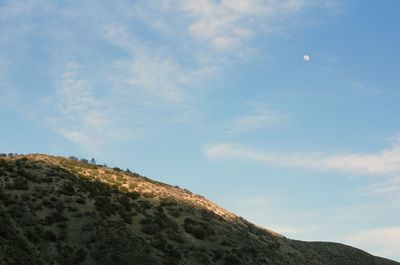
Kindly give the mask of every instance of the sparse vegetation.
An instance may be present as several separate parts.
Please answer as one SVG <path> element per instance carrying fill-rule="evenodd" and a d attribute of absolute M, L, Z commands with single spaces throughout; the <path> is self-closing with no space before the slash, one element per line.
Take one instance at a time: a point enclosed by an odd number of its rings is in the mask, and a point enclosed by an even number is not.
<path fill-rule="evenodd" d="M 187 190 L 178 188 L 146 178 L 132 172 L 98 166 L 93 159 L 89 160 L 72 157 L 68 159 L 41 155 L 20 156 L 13 154 L 0 154 L 0 264 L 37 265 L 65 265 L 76 264 L 89 265 L 93 264 L 116 265 L 134 264 L 141 265 L 200 265 L 208 264 L 219 265 L 230 264 L 259 265 L 263 264 L 336 265 L 394 265 L 398 263 L 372 257 L 360 251 L 340 245 L 328 243 L 311 243 L 289 240 L 281 236 L 258 227 L 224 210 L 202 197 L 194 194 Z"/>
<path fill-rule="evenodd" d="M 12 184 L 6 186 L 6 188 L 13 190 L 27 190 L 29 189 L 29 185 L 27 180 L 20 176 L 16 176 L 13 180 Z"/>
<path fill-rule="evenodd" d="M 194 220 L 190 218 L 186 218 L 184 222 L 184 228 L 186 232 L 192 235 L 197 239 L 202 240 L 207 236 L 207 232 L 210 231 L 214 232 L 213 231 L 209 229 L 206 228 L 208 228 L 206 224 L 207 223 L 199 223 Z"/>

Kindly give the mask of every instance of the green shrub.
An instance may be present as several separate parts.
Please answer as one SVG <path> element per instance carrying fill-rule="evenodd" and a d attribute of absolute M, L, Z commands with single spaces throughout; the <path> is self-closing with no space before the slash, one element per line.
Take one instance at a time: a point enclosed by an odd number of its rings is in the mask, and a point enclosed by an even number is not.
<path fill-rule="evenodd" d="M 129 197 L 134 200 L 138 199 L 140 197 L 140 193 L 135 191 L 130 191 L 132 192 L 128 192 L 127 195 Z"/>
<path fill-rule="evenodd" d="M 153 223 L 153 221 L 151 217 L 147 216 L 146 216 L 140 220 L 139 223 L 143 225 L 148 225 L 152 223 Z"/>
<path fill-rule="evenodd" d="M 184 238 L 179 232 L 172 230 L 168 230 L 167 233 L 167 238 L 181 244 L 186 242 Z"/>
<path fill-rule="evenodd" d="M 174 217 L 178 218 L 179 217 L 181 216 L 180 209 L 178 208 L 167 208 L 168 213 Z"/>
<path fill-rule="evenodd" d="M 27 161 L 27 158 L 22 158 L 15 160 L 15 165 L 16 163 L 17 168 L 21 168 Z"/>
<path fill-rule="evenodd" d="M 115 214 L 116 207 L 115 206 L 112 202 L 110 197 L 98 196 L 95 198 L 95 202 L 94 204 L 97 210 L 107 215 L 110 215 Z"/>
<path fill-rule="evenodd" d="M 223 258 L 224 262 L 223 264 L 226 265 L 241 265 L 242 263 L 237 257 L 230 255 Z"/>
<path fill-rule="evenodd" d="M 66 183 L 65 183 L 59 188 L 58 192 L 64 195 L 71 196 L 75 194 L 75 190 L 72 185 L 70 185 Z"/>
<path fill-rule="evenodd" d="M 62 212 L 65 208 L 64 202 L 62 201 L 58 201 L 55 203 L 55 207 L 58 212 Z"/>
<path fill-rule="evenodd" d="M 6 198 L 6 194 L 5 194 L 3 189 L 0 185 L 0 201 L 2 201 Z"/>
<path fill-rule="evenodd" d="M 166 229 L 164 228 L 169 228 L 174 230 L 178 230 L 179 228 L 178 224 L 177 224 L 171 219 L 162 212 L 157 212 L 159 211 L 155 212 L 154 221 L 155 223 L 159 224 L 160 227 Z"/>
<path fill-rule="evenodd" d="M 152 238 L 151 245 L 157 249 L 163 251 L 165 251 L 167 248 L 167 242 L 163 236 L 161 235 L 163 234 L 158 234 Z"/>
<path fill-rule="evenodd" d="M 25 233 L 26 238 L 30 241 L 32 242 L 37 243 L 39 238 L 36 230 L 32 228 L 29 228 Z"/>
<path fill-rule="evenodd" d="M 84 198 L 78 197 L 78 199 L 77 197 L 75 201 L 79 204 L 83 204 L 81 205 L 86 204 L 86 200 Z"/>
<path fill-rule="evenodd" d="M 69 206 L 68 205 L 67 210 L 70 212 L 78 212 L 78 208 L 77 207 Z"/>
<path fill-rule="evenodd" d="M 192 235 L 197 239 L 202 240 L 206 238 L 207 232 L 203 225 L 199 223 L 198 223 L 190 218 L 186 218 L 184 222 L 184 230 L 188 233 Z"/>
<path fill-rule="evenodd" d="M 122 208 L 126 211 L 130 212 L 131 211 L 131 207 L 129 198 L 125 196 L 119 196 L 117 199 L 117 200 Z"/>
<path fill-rule="evenodd" d="M 141 231 L 145 233 L 145 234 L 152 235 L 160 234 L 162 230 L 160 226 L 159 225 L 154 223 L 152 223 L 148 224 L 142 225 Z"/>
<path fill-rule="evenodd" d="M 142 209 L 147 210 L 152 208 L 153 206 L 153 205 L 150 201 L 144 200 L 140 200 L 139 202 Z"/>
<path fill-rule="evenodd" d="M 131 224 L 132 222 L 132 217 L 131 213 L 126 212 L 122 210 L 120 210 L 119 213 L 119 215 L 123 221 L 127 224 Z"/>
<path fill-rule="evenodd" d="M 74 254 L 73 260 L 73 264 L 78 264 L 84 262 L 86 260 L 86 256 L 87 254 L 85 250 L 81 248 L 79 248 Z"/>
<path fill-rule="evenodd" d="M 112 190 L 108 187 L 104 185 L 104 184 L 97 180 L 92 182 L 93 181 L 89 181 L 85 180 L 85 181 L 80 183 L 81 189 L 84 190 L 88 191 L 92 196 L 96 196 L 100 195 L 105 196 L 110 196 L 112 192 Z"/>
<path fill-rule="evenodd" d="M 57 239 L 56 235 L 50 230 L 45 230 L 42 235 L 43 239 L 50 241 L 56 241 Z"/>
<path fill-rule="evenodd" d="M 63 213 L 55 212 L 53 213 L 52 213 L 45 218 L 45 221 L 47 225 L 52 225 L 56 223 L 61 223 L 67 221 L 67 219 L 61 214 Z"/>
<path fill-rule="evenodd" d="M 11 172 L 15 169 L 14 168 L 10 163 L 5 162 L 4 167 L 4 168 L 7 172 Z"/>
<path fill-rule="evenodd" d="M 161 201 L 160 204 L 160 205 L 164 207 L 167 206 L 176 206 L 178 204 L 175 199 L 172 199 L 168 198 L 166 199 Z"/>
<path fill-rule="evenodd" d="M 212 250 L 213 256 L 214 256 L 213 259 L 214 262 L 218 260 L 222 259 L 223 256 L 225 251 L 220 249 L 214 249 L 216 250 Z"/>
<path fill-rule="evenodd" d="M 9 185 L 8 187 L 9 189 L 18 190 L 27 190 L 29 189 L 29 185 L 27 181 L 27 180 L 24 179 L 18 176 L 19 177 L 14 178 L 12 185 Z"/>

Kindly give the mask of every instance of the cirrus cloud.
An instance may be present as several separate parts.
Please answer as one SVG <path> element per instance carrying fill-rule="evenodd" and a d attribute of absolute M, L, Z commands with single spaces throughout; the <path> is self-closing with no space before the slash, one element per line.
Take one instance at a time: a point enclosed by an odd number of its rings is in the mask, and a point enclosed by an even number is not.
<path fill-rule="evenodd" d="M 343 153 L 339 154 L 311 153 L 290 153 L 264 152 L 234 144 L 217 144 L 208 146 L 204 149 L 205 155 L 211 159 L 232 159 L 256 161 L 267 165 L 279 167 L 295 167 L 306 168 L 316 170 L 332 170 L 361 175 L 380 175 L 389 177 L 392 176 L 400 176 L 400 145 L 397 144 L 374 153 Z"/>
<path fill-rule="evenodd" d="M 377 228 L 366 230 L 361 231 L 345 237 L 344 239 L 346 243 L 365 249 L 371 249 L 374 255 L 386 257 L 392 257 L 398 260 L 400 259 L 399 253 L 400 245 L 400 226 L 391 226 L 385 227 Z"/>
<path fill-rule="evenodd" d="M 260 49 L 257 38 L 265 38 L 265 33 L 286 31 L 293 17 L 300 16 L 309 8 L 330 9 L 320 0 L 305 1 L 299 0 L 270 1 L 266 0 L 219 1 L 215 0 L 141 1 L 61 1 L 37 0 L 13 1 L 8 0 L 0 2 L 0 20 L 2 24 L 0 31 L 0 62 L 13 62 L 13 71 L 32 73 L 39 80 L 37 86 L 44 86 L 27 101 L 30 105 L 23 107 L 39 114 L 36 120 L 43 122 L 66 139 L 78 145 L 88 141 L 93 146 L 98 146 L 101 139 L 113 140 L 111 126 L 117 132 L 145 130 L 155 122 L 166 123 L 182 114 L 182 105 L 193 106 L 190 101 L 197 97 L 196 89 L 210 87 L 209 82 L 231 67 L 241 63 L 248 51 Z M 7 80 L 7 91 L 0 85 L 1 94 L 26 96 L 25 91 L 34 90 L 13 75 L 9 75 L 11 80 Z M 271 122 L 271 116 L 266 113 L 252 115 L 239 118 L 236 122 L 239 127 L 255 127 Z M 75 70 L 63 69 L 68 62 L 74 62 L 81 67 Z M 148 113 L 155 113 L 150 120 Z M 50 105 L 52 112 L 47 112 Z"/>
<path fill-rule="evenodd" d="M 256 109 L 253 113 L 239 116 L 235 118 L 231 121 L 229 126 L 231 132 L 246 132 L 267 127 L 274 125 L 281 122 L 285 119 L 284 115 L 283 115 L 270 107 L 266 106 L 261 106 Z"/>

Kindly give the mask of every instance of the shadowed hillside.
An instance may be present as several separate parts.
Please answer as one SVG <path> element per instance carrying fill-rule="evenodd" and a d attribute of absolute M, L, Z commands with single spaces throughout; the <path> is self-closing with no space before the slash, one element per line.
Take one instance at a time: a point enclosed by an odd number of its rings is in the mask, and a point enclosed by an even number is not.
<path fill-rule="evenodd" d="M 376 257 L 357 249 L 340 244 L 319 242 L 306 242 L 291 240 L 271 231 L 254 225 L 217 206 L 203 197 L 173 186 L 151 180 L 133 173 L 109 168 L 72 159 L 42 155 L 0 157 L 0 264 L 50 264 L 102 264 L 106 265 L 119 264 L 151 265 L 166 264 L 206 264 L 229 265 L 243 264 L 350 265 L 394 265 L 399 263 Z"/>

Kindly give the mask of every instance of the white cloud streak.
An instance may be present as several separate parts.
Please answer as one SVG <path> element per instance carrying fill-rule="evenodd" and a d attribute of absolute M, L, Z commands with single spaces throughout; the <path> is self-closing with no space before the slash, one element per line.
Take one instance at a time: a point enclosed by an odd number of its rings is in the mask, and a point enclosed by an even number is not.
<path fill-rule="evenodd" d="M 214 74 L 215 69 L 211 66 L 206 66 L 195 69 L 186 69 L 172 60 L 162 56 L 158 57 L 145 52 L 134 55 L 130 60 L 123 60 L 116 62 L 114 66 L 119 70 L 119 73 L 125 77 L 116 82 L 115 87 L 121 88 L 122 87 L 126 88 L 124 93 L 128 92 L 133 93 L 137 96 L 153 100 L 163 100 L 167 102 L 180 103 L 186 101 L 190 91 L 190 87 L 198 81 L 203 81 Z"/>
<path fill-rule="evenodd" d="M 331 170 L 340 171 L 353 174 L 364 175 L 400 176 L 400 145 L 395 145 L 391 147 L 383 149 L 375 153 L 345 153 L 341 154 L 305 153 L 283 153 L 263 152 L 241 146 L 234 144 L 217 144 L 206 147 L 204 151 L 207 157 L 211 159 L 234 159 L 254 161 L 272 166 L 281 167 L 295 167 L 306 168 L 316 170 Z"/>
<path fill-rule="evenodd" d="M 188 27 L 188 31 L 193 38 L 208 43 L 218 51 L 228 52 L 242 48 L 247 41 L 257 36 L 258 32 L 263 31 L 275 30 L 277 27 L 276 23 L 280 17 L 295 13 L 307 6 L 305 2 L 297 0 L 279 1 L 234 0 L 224 0 L 220 1 L 204 0 L 190 0 L 188 1 L 183 1 L 183 10 L 189 13 L 193 19 Z"/>
<path fill-rule="evenodd" d="M 271 126 L 281 122 L 284 120 L 284 116 L 276 111 L 269 107 L 258 107 L 252 114 L 244 115 L 235 118 L 231 123 L 229 127 L 231 132 L 246 132 L 254 130 Z"/>
<path fill-rule="evenodd" d="M 376 95 L 378 96 L 383 95 L 386 93 L 381 89 L 375 88 L 360 82 L 352 82 L 350 85 L 354 91 L 364 94 L 371 94 Z"/>
<path fill-rule="evenodd" d="M 112 121 L 105 111 L 104 104 L 94 96 L 93 84 L 80 75 L 80 65 L 74 62 L 68 62 L 66 66 L 55 86 L 55 94 L 45 99 L 46 104 L 54 109 L 57 117 L 50 117 L 49 122 L 56 132 L 60 134 L 68 140 L 76 144 L 89 150 L 94 151 L 100 145 L 109 139 L 110 135 L 110 130 Z"/>
<path fill-rule="evenodd" d="M 12 106 L 16 100 L 18 96 L 16 91 L 7 86 L 7 84 L 1 84 L 0 82 L 0 107 L 8 106 Z"/>
<path fill-rule="evenodd" d="M 54 101 L 41 104 L 41 98 L 29 99 L 31 109 L 41 109 L 40 113 L 49 117 L 51 128 L 79 146 L 88 140 L 95 147 L 102 138 L 108 139 L 110 133 L 107 129 L 112 123 L 118 132 L 123 131 L 126 121 L 115 116 L 133 117 L 137 113 L 158 112 L 161 105 L 170 107 L 168 112 L 163 109 L 155 120 L 169 120 L 166 113 L 181 112 L 180 106 L 196 97 L 195 89 L 207 87 L 207 82 L 232 65 L 241 61 L 245 52 L 258 48 L 255 40 L 269 32 L 280 31 L 293 18 L 309 7 L 324 2 L 315 0 L 308 2 L 298 0 L 270 1 L 243 0 L 239 1 L 188 0 L 166 1 L 100 1 L 58 2 L 42 0 L 4 1 L 0 4 L 0 20 L 2 24 L 0 31 L 0 60 L 12 61 L 17 71 L 24 71 L 37 64 L 32 62 L 40 57 L 40 75 L 52 78 L 49 82 L 55 84 L 53 91 L 47 87 L 41 91 L 49 90 L 48 97 Z M 265 113 L 258 116 L 243 117 L 237 121 L 239 126 L 256 127 L 267 123 L 270 118 Z M 76 62 L 84 71 L 67 69 L 61 74 L 53 74 L 67 61 Z M 150 121 L 146 115 L 137 122 L 130 122 L 130 125 L 139 123 L 146 127 Z M 25 84 L 15 85 L 16 90 L 27 89 Z M 50 114 L 44 109 L 50 105 L 54 113 Z M 25 62 L 31 62 L 30 66 L 25 66 Z M 15 84 L 20 80 L 10 80 Z"/>
<path fill-rule="evenodd" d="M 389 227 L 384 227 L 361 231 L 354 234 L 348 236 L 343 239 L 348 244 L 364 249 L 368 249 L 370 251 L 375 255 L 386 257 L 391 257 L 398 260 L 400 259 L 399 253 L 400 245 L 400 226 L 393 226 Z"/>

